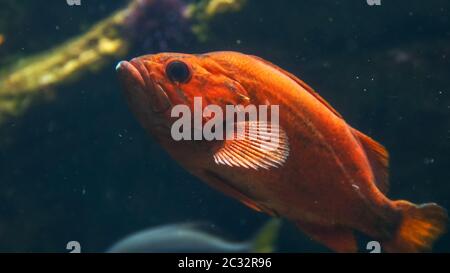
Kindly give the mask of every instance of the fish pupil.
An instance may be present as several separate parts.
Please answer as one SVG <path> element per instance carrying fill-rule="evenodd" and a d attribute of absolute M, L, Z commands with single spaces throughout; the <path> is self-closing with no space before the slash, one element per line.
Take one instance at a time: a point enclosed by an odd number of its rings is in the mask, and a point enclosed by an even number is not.
<path fill-rule="evenodd" d="M 179 61 L 174 61 L 170 63 L 169 63 L 166 68 L 166 73 L 169 79 L 173 82 L 181 83 L 185 83 L 188 82 L 191 76 L 191 73 L 188 66 L 183 62 Z"/>

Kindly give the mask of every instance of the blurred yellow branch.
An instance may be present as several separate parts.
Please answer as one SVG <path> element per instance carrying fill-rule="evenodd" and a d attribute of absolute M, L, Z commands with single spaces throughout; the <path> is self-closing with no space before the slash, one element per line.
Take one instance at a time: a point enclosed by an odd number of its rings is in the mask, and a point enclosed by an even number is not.
<path fill-rule="evenodd" d="M 241 10 L 245 4 L 246 4 L 247 0 L 205 0 L 189 5 L 186 11 L 186 16 L 195 20 L 195 23 L 192 27 L 192 31 L 197 37 L 200 41 L 205 42 L 208 37 L 208 22 L 217 15 L 229 12 L 236 12 Z"/>
<path fill-rule="evenodd" d="M 124 10 L 115 14 L 94 26 L 86 33 L 63 44 L 55 48 L 37 55 L 29 57 L 19 63 L 14 67 L 0 72 L 0 124 L 5 116 L 10 115 L 18 115 L 28 103 L 23 103 L 23 99 L 28 95 L 32 95 L 37 91 L 50 88 L 61 82 L 77 79 L 83 72 L 100 68 L 107 59 L 120 56 L 127 52 L 128 45 L 126 41 L 121 39 L 117 27 L 122 23 L 126 13 Z"/>
<path fill-rule="evenodd" d="M 123 37 L 122 28 L 127 17 L 134 8 L 138 7 L 137 1 L 131 1 L 128 6 L 98 23 L 85 33 L 47 51 L 22 59 L 16 64 L 0 71 L 0 125 L 9 117 L 19 115 L 28 107 L 35 98 L 39 98 L 44 92 L 40 92 L 77 79 L 89 71 L 95 71 L 110 63 L 110 61 L 126 55 L 131 42 Z M 216 14 L 239 9 L 245 0 L 203 0 L 199 4 L 190 6 L 185 16 L 191 18 L 200 25 L 205 25 L 208 19 Z M 4 36 L 0 34 L 0 46 L 4 41 Z"/>

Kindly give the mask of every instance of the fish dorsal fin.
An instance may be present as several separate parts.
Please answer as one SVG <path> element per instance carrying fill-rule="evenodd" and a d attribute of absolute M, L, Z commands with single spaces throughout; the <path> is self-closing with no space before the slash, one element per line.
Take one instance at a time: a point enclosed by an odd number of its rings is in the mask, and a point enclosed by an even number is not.
<path fill-rule="evenodd" d="M 312 95 L 320 102 L 325 106 L 338 117 L 341 118 L 343 117 L 324 99 L 311 87 L 303 81 L 291 73 L 286 71 L 278 66 L 272 63 L 257 56 L 251 55 L 249 56 L 260 61 L 271 67 L 284 74 L 293 80 L 301 86 L 308 92 Z"/>
<path fill-rule="evenodd" d="M 239 129 L 232 138 L 228 136 L 223 145 L 214 155 L 215 163 L 219 165 L 227 165 L 231 167 L 240 167 L 257 170 L 261 169 L 277 168 L 283 165 L 289 155 L 289 147 L 288 138 L 285 132 L 280 126 L 270 122 L 254 121 L 235 122 L 237 128 L 242 125 L 241 135 L 238 137 Z"/>
<path fill-rule="evenodd" d="M 371 165 L 375 178 L 375 182 L 380 191 L 385 194 L 389 189 L 389 178 L 388 174 L 389 156 L 387 150 L 380 144 L 371 138 L 355 129 L 352 128 L 352 132 L 357 138 L 361 144 L 364 150 Z"/>

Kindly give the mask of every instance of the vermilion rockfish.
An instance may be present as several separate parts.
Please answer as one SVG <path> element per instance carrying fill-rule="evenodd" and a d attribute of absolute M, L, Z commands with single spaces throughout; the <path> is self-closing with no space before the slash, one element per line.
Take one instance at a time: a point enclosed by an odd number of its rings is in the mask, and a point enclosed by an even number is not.
<path fill-rule="evenodd" d="M 317 241 L 337 252 L 354 252 L 358 251 L 355 230 L 379 241 L 385 252 L 418 252 L 431 250 L 432 244 L 445 230 L 447 215 L 446 210 L 434 203 L 418 205 L 402 200 L 394 201 L 387 198 L 388 182 L 388 153 L 382 145 L 347 124 L 343 117 L 310 87 L 295 76 L 260 58 L 235 52 L 216 52 L 200 55 L 165 53 L 144 56 L 119 63 L 117 69 L 129 105 L 143 127 L 158 140 L 171 156 L 190 172 L 211 186 L 236 199 L 255 210 L 294 221 L 301 230 Z M 177 120 L 170 114 L 175 105 L 186 105 L 194 112 L 194 98 L 200 97 L 204 107 L 210 104 L 218 105 L 224 109 L 226 105 L 279 105 L 279 124 L 275 129 L 281 136 L 277 149 L 265 150 L 251 139 L 238 140 L 188 141 L 176 141 L 171 136 L 171 125 Z M 254 121 L 248 133 L 258 132 L 260 124 Z"/>

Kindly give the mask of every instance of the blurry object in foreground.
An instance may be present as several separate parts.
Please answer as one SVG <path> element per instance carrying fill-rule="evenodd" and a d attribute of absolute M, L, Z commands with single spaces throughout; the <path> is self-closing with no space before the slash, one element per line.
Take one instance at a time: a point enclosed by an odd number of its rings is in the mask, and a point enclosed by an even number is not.
<path fill-rule="evenodd" d="M 2 34 L 0 34 L 0 46 L 4 43 L 5 39 L 4 35 Z"/>
<path fill-rule="evenodd" d="M 89 71 L 97 71 L 112 63 L 112 60 L 119 58 L 127 54 L 130 48 L 149 51 L 156 51 L 167 50 L 170 44 L 179 44 L 189 36 L 190 28 L 190 16 L 186 9 L 186 5 L 180 0 L 134 0 L 126 7 L 98 23 L 85 33 L 51 49 L 26 58 L 13 65 L 0 70 L 0 126 L 7 117 L 17 116 L 25 110 L 33 100 L 42 96 L 45 90 L 50 90 L 62 84 L 77 80 Z M 201 15 L 206 13 L 213 17 L 215 10 L 227 10 L 225 6 L 233 6 L 242 0 L 219 1 L 215 0 L 203 1 L 196 10 L 196 17 L 191 20 L 203 20 Z M 0 46 L 5 38 L 0 34 Z"/>
<path fill-rule="evenodd" d="M 202 225 L 190 224 L 174 224 L 151 228 L 129 235 L 112 246 L 107 252 L 114 253 L 266 253 L 273 252 L 278 236 L 281 220 L 274 218 L 266 223 L 254 236 L 252 240 L 245 242 L 231 242 L 224 239 L 217 235 L 202 229 Z"/>

